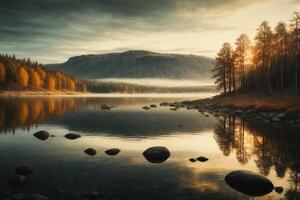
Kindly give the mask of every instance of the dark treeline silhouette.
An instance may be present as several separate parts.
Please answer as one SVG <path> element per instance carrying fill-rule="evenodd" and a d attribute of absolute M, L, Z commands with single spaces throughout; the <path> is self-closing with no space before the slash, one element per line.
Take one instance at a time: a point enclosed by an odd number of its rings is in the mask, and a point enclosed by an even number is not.
<path fill-rule="evenodd" d="M 218 143 L 220 149 L 226 157 L 235 152 L 236 159 L 242 164 L 245 165 L 252 159 L 254 159 L 255 163 L 261 174 L 268 176 L 273 167 L 278 177 L 282 178 L 289 174 L 290 187 L 286 193 L 287 199 L 297 199 L 300 197 L 300 172 L 299 165 L 295 165 L 300 159 L 300 153 L 299 148 L 300 138 L 297 131 L 292 131 L 285 127 L 279 126 L 278 127 L 272 126 L 268 126 L 263 122 L 255 120 L 244 119 L 236 116 L 229 115 L 219 116 L 219 122 L 214 130 L 216 142 Z"/>
<path fill-rule="evenodd" d="M 72 77 L 66 75 L 61 72 L 54 71 L 45 69 L 42 65 L 36 62 L 33 62 L 28 59 L 18 59 L 14 56 L 2 55 L 0 53 L 0 90 L 36 90 L 59 91 L 81 91 L 85 92 L 86 88 L 83 82 Z"/>
<path fill-rule="evenodd" d="M 263 21 L 258 28 L 253 43 L 246 34 L 242 34 L 236 39 L 234 49 L 229 42 L 224 43 L 216 57 L 216 64 L 213 70 L 213 75 L 219 88 L 223 90 L 224 94 L 232 93 L 237 90 L 263 90 L 267 92 L 278 89 L 293 88 L 297 91 L 300 86 L 299 76 L 300 68 L 300 12 L 294 12 L 291 19 L 287 25 L 285 22 L 279 22 L 273 31 L 272 29 L 267 21 Z"/>

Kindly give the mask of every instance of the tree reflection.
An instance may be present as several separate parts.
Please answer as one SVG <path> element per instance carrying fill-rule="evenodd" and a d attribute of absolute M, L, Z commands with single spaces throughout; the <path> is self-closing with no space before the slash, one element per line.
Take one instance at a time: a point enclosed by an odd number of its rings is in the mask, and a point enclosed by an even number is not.
<path fill-rule="evenodd" d="M 296 130 L 292 130 L 287 127 L 281 125 L 276 126 L 248 119 L 249 120 L 227 115 L 219 118 L 219 124 L 216 126 L 214 131 L 216 140 L 221 150 L 225 156 L 228 156 L 235 151 L 237 160 L 242 164 L 246 164 L 251 158 L 253 158 L 261 174 L 266 175 L 270 174 L 270 170 L 273 166 L 277 176 L 283 178 L 285 175 L 288 168 L 291 169 L 290 175 L 291 189 L 290 193 L 294 192 L 299 193 L 299 171 L 292 167 L 292 165 L 295 161 L 300 160 L 300 150 L 299 148 L 300 142 L 298 134 Z"/>
<path fill-rule="evenodd" d="M 36 125 L 40 122 L 45 120 L 51 117 L 59 116 L 70 110 L 74 109 L 79 108 L 79 106 L 85 102 L 85 99 L 76 100 L 72 98 L 32 98 L 28 99 L 24 98 L 0 98 L 0 132 L 14 132 L 17 127 L 21 127 L 25 128 L 29 130 L 31 126 Z"/>

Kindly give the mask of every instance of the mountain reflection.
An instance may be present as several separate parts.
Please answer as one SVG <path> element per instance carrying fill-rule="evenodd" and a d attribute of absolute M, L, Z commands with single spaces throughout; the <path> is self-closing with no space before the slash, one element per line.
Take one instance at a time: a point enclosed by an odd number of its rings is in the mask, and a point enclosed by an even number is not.
<path fill-rule="evenodd" d="M 247 164 L 251 158 L 253 159 L 260 173 L 266 176 L 269 175 L 271 168 L 274 167 L 277 177 L 283 178 L 289 169 L 289 173 L 291 185 L 291 191 L 299 192 L 299 185 L 298 183 L 300 179 L 299 170 L 299 166 L 294 167 L 296 162 L 300 160 L 300 148 L 299 150 L 300 139 L 298 131 L 289 129 L 288 127 L 267 125 L 269 124 L 263 124 L 254 120 L 248 120 L 233 116 L 223 116 L 219 118 L 219 122 L 214 130 L 216 142 L 217 142 L 221 150 L 225 156 L 229 156 L 231 153 L 235 153 L 238 161 L 242 164 Z"/>

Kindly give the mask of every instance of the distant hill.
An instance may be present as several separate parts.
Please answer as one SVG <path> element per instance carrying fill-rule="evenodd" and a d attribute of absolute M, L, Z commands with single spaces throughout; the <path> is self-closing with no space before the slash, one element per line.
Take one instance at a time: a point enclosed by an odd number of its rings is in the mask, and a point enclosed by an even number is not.
<path fill-rule="evenodd" d="M 49 64 L 45 66 L 51 69 L 60 70 L 68 74 L 82 78 L 88 79 L 107 78 L 166 78 L 189 79 L 210 78 L 210 72 L 213 67 L 214 63 L 213 59 L 207 57 L 194 55 L 174 54 L 165 54 L 146 51 L 134 50 L 120 53 L 113 53 L 75 56 L 70 58 L 65 62 L 60 64 Z"/>

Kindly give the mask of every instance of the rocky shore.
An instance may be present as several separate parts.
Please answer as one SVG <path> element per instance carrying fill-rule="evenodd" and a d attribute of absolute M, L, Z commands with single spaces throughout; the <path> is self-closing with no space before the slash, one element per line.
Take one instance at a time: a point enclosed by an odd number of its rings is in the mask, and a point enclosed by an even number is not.
<path fill-rule="evenodd" d="M 279 97 L 275 96 L 271 97 L 253 96 L 234 96 L 228 97 L 220 96 L 216 96 L 211 98 L 189 101 L 190 100 L 179 102 L 163 102 L 159 105 L 164 106 L 169 106 L 171 110 L 175 111 L 181 108 L 191 109 L 195 109 L 202 113 L 207 117 L 211 115 L 218 117 L 219 116 L 226 115 L 235 116 L 243 118 L 257 121 L 270 124 L 287 126 L 294 128 L 300 128 L 300 100 L 299 96 L 287 97 Z"/>

